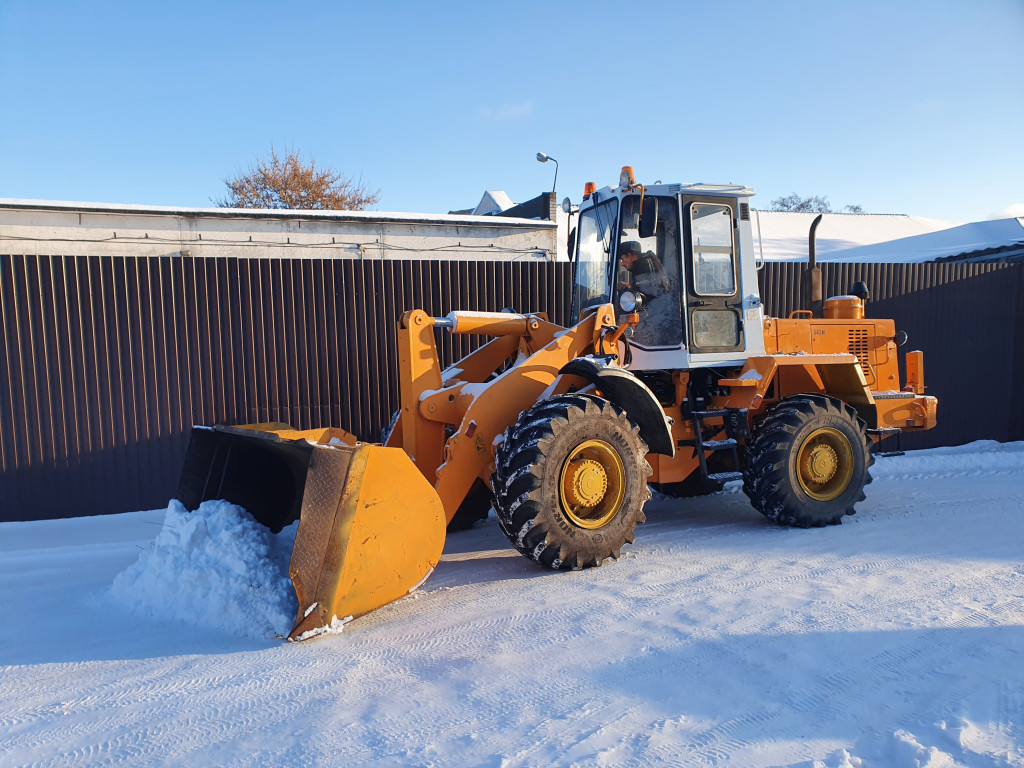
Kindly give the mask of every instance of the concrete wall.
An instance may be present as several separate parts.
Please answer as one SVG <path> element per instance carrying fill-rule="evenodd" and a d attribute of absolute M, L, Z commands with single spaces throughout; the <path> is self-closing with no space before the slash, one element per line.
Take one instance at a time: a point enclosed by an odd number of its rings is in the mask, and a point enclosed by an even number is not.
<path fill-rule="evenodd" d="M 317 211 L 256 211 L 237 209 L 168 208 L 0 199 L 0 252 L 12 255 L 164 256 L 184 254 L 196 257 L 404 259 L 483 260 L 508 261 L 556 259 L 564 249 L 564 238 L 558 238 L 558 226 L 551 221 L 503 217 L 435 214 Z"/>

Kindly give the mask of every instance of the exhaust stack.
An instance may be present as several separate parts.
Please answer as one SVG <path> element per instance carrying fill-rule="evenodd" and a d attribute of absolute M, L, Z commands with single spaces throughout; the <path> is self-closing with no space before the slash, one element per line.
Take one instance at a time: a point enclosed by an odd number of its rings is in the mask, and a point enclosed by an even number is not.
<path fill-rule="evenodd" d="M 824 215 L 820 213 L 813 221 L 810 228 L 808 249 L 809 253 L 808 265 L 803 274 L 802 289 L 803 294 L 802 298 L 805 308 L 811 311 L 813 317 L 823 317 L 823 294 L 821 269 L 816 264 L 816 231 Z"/>

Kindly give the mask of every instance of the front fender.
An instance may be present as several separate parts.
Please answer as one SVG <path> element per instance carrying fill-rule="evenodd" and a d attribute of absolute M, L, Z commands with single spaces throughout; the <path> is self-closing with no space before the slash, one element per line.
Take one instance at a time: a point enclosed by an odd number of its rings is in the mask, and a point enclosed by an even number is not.
<path fill-rule="evenodd" d="M 675 453 L 675 445 L 671 431 L 671 423 L 653 392 L 633 374 L 624 368 L 609 365 L 604 359 L 589 356 L 575 358 L 560 369 L 559 373 L 580 377 L 595 385 L 606 399 L 624 409 L 628 416 L 640 427 L 640 435 L 648 445 L 649 452 L 673 457 Z"/>

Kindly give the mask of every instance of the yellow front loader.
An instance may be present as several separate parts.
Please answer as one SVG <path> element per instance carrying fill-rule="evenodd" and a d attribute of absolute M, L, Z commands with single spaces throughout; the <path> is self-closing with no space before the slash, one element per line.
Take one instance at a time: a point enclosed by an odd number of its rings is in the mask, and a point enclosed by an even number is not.
<path fill-rule="evenodd" d="M 550 569 L 575 569 L 598 565 L 632 540 L 652 487 L 672 497 L 712 492 L 729 480 L 740 480 L 755 509 L 777 524 L 801 527 L 836 525 L 863 499 L 876 444 L 887 437 L 936 425 L 936 399 L 924 394 L 923 355 L 907 352 L 905 381 L 901 384 L 896 347 L 907 340 L 890 320 L 866 319 L 867 286 L 855 285 L 848 296 L 807 298 L 812 308 L 781 319 L 766 317 L 760 303 L 747 187 L 703 185 L 639 185 L 626 168 L 617 187 L 591 188 L 578 210 L 571 328 L 554 325 L 542 314 L 455 312 L 438 319 L 416 309 L 401 316 L 398 335 L 401 405 L 381 444 L 364 444 L 340 428 L 297 431 L 281 423 L 194 428 L 176 496 L 190 510 L 206 499 L 228 499 L 275 532 L 299 519 L 289 572 L 299 602 L 290 640 L 310 637 L 339 620 L 359 616 L 411 593 L 427 579 L 440 559 L 446 532 L 486 516 L 493 504 L 501 529 L 520 553 Z M 491 341 L 443 371 L 439 363 L 435 332 L 489 336 Z"/>

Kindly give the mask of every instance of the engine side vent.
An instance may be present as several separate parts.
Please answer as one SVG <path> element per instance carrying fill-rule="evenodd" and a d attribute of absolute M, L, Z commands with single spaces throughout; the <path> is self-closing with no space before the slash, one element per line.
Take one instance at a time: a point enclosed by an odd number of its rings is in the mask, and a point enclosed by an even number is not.
<path fill-rule="evenodd" d="M 848 332 L 848 352 L 856 356 L 866 380 L 870 383 L 873 383 L 874 377 L 871 365 L 869 359 L 869 334 L 867 329 L 850 329 Z"/>
<path fill-rule="evenodd" d="M 750 207 L 748 203 L 740 203 L 740 219 L 743 221 L 750 221 Z"/>

